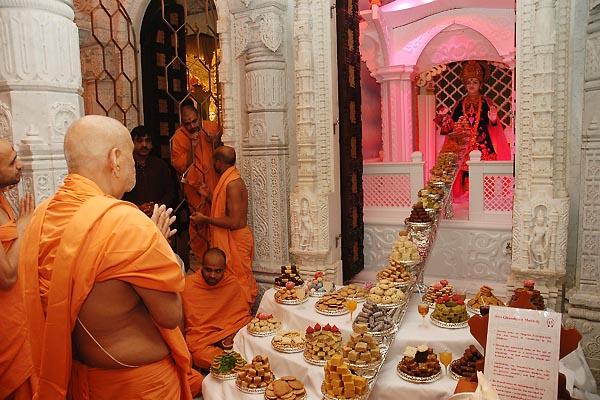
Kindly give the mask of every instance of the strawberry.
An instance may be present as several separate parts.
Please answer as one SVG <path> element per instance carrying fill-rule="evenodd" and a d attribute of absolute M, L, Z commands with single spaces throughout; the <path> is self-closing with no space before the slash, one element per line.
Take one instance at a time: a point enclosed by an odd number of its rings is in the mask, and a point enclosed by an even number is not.
<path fill-rule="evenodd" d="M 321 326 L 317 323 L 314 327 L 314 331 L 319 331 L 321 330 Z"/>

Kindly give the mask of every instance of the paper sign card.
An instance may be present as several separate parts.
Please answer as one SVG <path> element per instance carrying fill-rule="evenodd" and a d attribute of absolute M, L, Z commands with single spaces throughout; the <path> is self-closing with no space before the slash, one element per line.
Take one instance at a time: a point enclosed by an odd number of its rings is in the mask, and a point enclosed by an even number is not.
<path fill-rule="evenodd" d="M 497 307 L 491 306 L 489 314 L 489 320 L 485 358 L 485 375 L 496 390 L 500 399 L 505 400 L 555 400 L 557 396 L 557 387 L 559 368 L 559 359 L 561 320 L 561 314 L 553 312 L 530 310 L 506 307 Z"/>

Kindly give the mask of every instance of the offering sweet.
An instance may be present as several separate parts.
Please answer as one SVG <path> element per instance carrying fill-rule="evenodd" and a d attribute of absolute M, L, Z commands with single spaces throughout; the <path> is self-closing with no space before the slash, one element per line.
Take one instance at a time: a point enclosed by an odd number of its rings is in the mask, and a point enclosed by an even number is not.
<path fill-rule="evenodd" d="M 232 341 L 227 343 L 223 343 L 224 349 L 225 349 L 223 353 L 214 357 L 210 369 L 211 374 L 218 377 L 219 376 L 234 374 L 241 370 L 246 364 L 246 362 L 239 353 L 232 350 L 233 344 Z"/>
<path fill-rule="evenodd" d="M 316 311 L 327 314 L 329 313 L 334 314 L 344 314 L 348 311 L 345 306 L 346 299 L 342 296 L 337 293 L 330 293 L 332 294 L 327 294 L 317 301 L 315 305 Z"/>
<path fill-rule="evenodd" d="M 395 284 L 389 280 L 385 279 L 381 279 L 374 287 L 370 289 L 369 293 L 367 296 L 367 300 L 377 304 L 391 305 L 400 303 L 406 299 L 406 297 L 403 291 L 395 287 Z"/>
<path fill-rule="evenodd" d="M 304 280 L 301 277 L 296 266 L 294 265 L 286 265 L 281 267 L 281 272 L 280 276 L 275 278 L 275 286 L 281 287 L 285 287 L 287 282 L 293 282 L 296 286 L 300 286 L 304 284 Z"/>
<path fill-rule="evenodd" d="M 523 283 L 525 287 L 515 289 L 515 293 L 511 298 L 509 302 L 509 306 L 513 306 L 516 301 L 518 296 L 517 296 L 520 292 L 524 292 L 529 293 L 531 297 L 530 301 L 537 310 L 545 310 L 546 308 L 544 300 L 539 290 L 535 289 L 535 281 L 531 280 L 525 280 Z"/>
<path fill-rule="evenodd" d="M 406 231 L 401 231 L 398 238 L 393 245 L 389 258 L 389 265 L 394 266 L 399 265 L 404 262 L 417 262 L 421 261 L 421 257 L 416 246 L 408 237 Z"/>
<path fill-rule="evenodd" d="M 293 282 L 287 282 L 285 288 L 278 290 L 274 295 L 276 301 L 280 303 L 293 302 L 298 302 L 303 300 L 307 297 L 306 290 L 302 287 L 296 287 Z"/>
<path fill-rule="evenodd" d="M 367 293 L 365 288 L 358 284 L 354 283 L 343 287 L 336 292 L 338 294 L 345 298 L 361 299 L 365 298 Z"/>
<path fill-rule="evenodd" d="M 428 287 L 427 291 L 423 297 L 422 300 L 426 303 L 430 304 L 434 304 L 437 298 L 443 297 L 444 295 L 450 296 L 454 294 L 454 290 L 452 285 L 446 280 L 441 280 Z"/>
<path fill-rule="evenodd" d="M 437 299 L 433 313 L 431 314 L 431 318 L 444 323 L 460 323 L 468 320 L 468 316 L 465 304 L 458 294 L 451 297 L 446 295 Z"/>
<path fill-rule="evenodd" d="M 407 346 L 404 352 L 404 356 L 397 367 L 399 371 L 409 376 L 423 378 L 431 377 L 441 372 L 441 367 L 437 356 L 432 349 L 425 345 L 421 345 L 417 347 Z"/>
<path fill-rule="evenodd" d="M 398 285 L 405 285 L 409 284 L 412 280 L 412 275 L 405 267 L 400 265 L 390 266 L 382 270 L 377 273 L 377 279 L 382 280 L 386 279 L 387 280 Z"/>
<path fill-rule="evenodd" d="M 492 293 L 493 289 L 491 287 L 484 285 L 480 289 L 474 298 L 470 299 L 467 303 L 469 307 L 479 311 L 480 307 L 485 305 L 490 306 L 505 306 L 505 304 Z"/>
<path fill-rule="evenodd" d="M 340 355 L 334 355 L 327 363 L 324 368 L 325 370 L 325 376 L 323 384 L 323 391 L 328 395 L 340 399 L 354 399 L 366 395 L 368 390 L 368 383 L 365 378 L 352 374 L 347 364 L 344 363 Z"/>
<path fill-rule="evenodd" d="M 241 389 L 257 389 L 266 388 L 274 379 L 273 373 L 272 373 L 268 357 L 258 355 L 253 358 L 252 362 L 244 366 L 237 374 L 236 385 Z"/>
<path fill-rule="evenodd" d="M 358 315 L 355 321 L 355 325 L 360 324 L 366 324 L 368 332 L 382 332 L 387 331 L 393 327 L 394 323 L 392 317 L 394 310 L 380 308 L 375 304 L 367 302 L 363 307 L 361 311 Z"/>
<path fill-rule="evenodd" d="M 271 333 L 277 331 L 281 327 L 281 323 L 270 314 L 263 313 L 259 313 L 247 324 L 247 330 L 252 334 L 262 334 Z"/>
<path fill-rule="evenodd" d="M 382 359 L 379 347 L 373 336 L 367 332 L 367 325 L 360 324 L 354 327 L 354 333 L 350 334 L 350 339 L 342 349 L 342 354 L 345 361 L 351 364 L 362 365 L 370 365 L 378 362 Z"/>
<path fill-rule="evenodd" d="M 286 352 L 298 351 L 303 349 L 305 342 L 303 337 L 298 330 L 279 331 L 273 338 L 271 343 L 274 348 L 279 351 Z"/>
<path fill-rule="evenodd" d="M 335 354 L 341 352 L 342 335 L 339 329 L 335 325 L 331 326 L 328 324 L 322 327 L 317 323 L 316 325 L 307 327 L 305 334 L 305 346 L 304 357 L 314 362 L 324 361 L 330 359 Z"/>
<path fill-rule="evenodd" d="M 326 281 L 323 272 L 318 271 L 313 278 L 308 285 L 308 290 L 310 295 L 322 295 L 332 291 L 334 287 L 333 283 L 329 281 Z"/>
<path fill-rule="evenodd" d="M 305 398 L 306 394 L 304 384 L 294 377 L 290 376 L 285 376 L 268 384 L 265 394 L 265 400 L 300 400 Z"/>
<path fill-rule="evenodd" d="M 413 205 L 410 216 L 408 218 L 408 222 L 421 223 L 428 223 L 433 222 L 428 212 L 424 208 L 422 202 L 418 202 Z"/>
<path fill-rule="evenodd" d="M 474 345 L 470 345 L 465 351 L 462 357 L 454 361 L 451 365 L 451 369 L 455 374 L 463 377 L 472 378 L 476 378 L 477 375 L 476 362 L 483 359 L 483 356 Z"/>

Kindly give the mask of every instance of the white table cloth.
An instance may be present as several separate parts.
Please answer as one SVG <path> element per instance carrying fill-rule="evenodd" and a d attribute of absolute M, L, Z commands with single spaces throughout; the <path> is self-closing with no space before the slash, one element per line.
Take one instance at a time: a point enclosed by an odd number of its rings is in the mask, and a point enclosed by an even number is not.
<path fill-rule="evenodd" d="M 405 347 L 409 345 L 415 346 L 425 344 L 433 348 L 436 353 L 445 350 L 452 351 L 454 359 L 461 357 L 465 349 L 472 344 L 479 346 L 471 335 L 468 328 L 460 329 L 445 329 L 433 325 L 427 315 L 424 326 L 417 311 L 419 299 L 417 295 L 411 298 L 407 312 L 374 385 L 370 400 L 399 400 L 403 399 L 418 400 L 446 400 L 453 392 L 457 382 L 451 378 L 444 376 L 439 381 L 428 384 L 412 384 L 401 379 L 396 372 L 396 366 L 402 358 Z M 309 400 L 321 399 L 320 388 L 324 375 L 323 367 L 314 366 L 305 362 L 301 353 L 287 354 L 279 353 L 271 347 L 271 337 L 260 338 L 249 335 L 246 329 L 242 328 L 235 337 L 234 347 L 246 360 L 250 360 L 256 355 L 265 355 L 269 357 L 275 376 L 293 375 L 304 382 Z M 289 306 L 277 304 L 273 296 L 274 292 L 272 288 L 265 293 L 258 311 L 270 313 L 283 322 L 284 329 L 297 329 L 303 332 L 307 326 L 317 323 L 337 325 L 342 331 L 344 343 L 352 331 L 349 313 L 342 316 L 325 316 L 316 312 L 314 305 L 318 299 L 313 297 L 301 305 Z M 567 376 L 567 387 L 573 395 L 573 384 L 585 391 L 594 390 L 595 384 L 582 352 L 580 348 L 561 361 L 560 371 Z M 203 396 L 205 400 L 248 399 L 263 399 L 262 395 L 251 395 L 242 393 L 236 389 L 234 381 L 219 381 L 208 375 L 203 384 Z M 581 392 L 575 391 L 582 398 L 586 398 Z M 355 317 L 362 307 L 360 302 Z"/>

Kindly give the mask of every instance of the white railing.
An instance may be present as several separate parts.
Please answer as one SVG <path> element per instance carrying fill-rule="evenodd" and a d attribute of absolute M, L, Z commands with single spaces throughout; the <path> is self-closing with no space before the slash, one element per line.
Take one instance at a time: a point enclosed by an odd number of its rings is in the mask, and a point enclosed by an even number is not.
<path fill-rule="evenodd" d="M 424 184 L 424 165 L 422 153 L 417 151 L 412 153 L 410 162 L 386 163 L 363 163 L 363 196 L 365 217 L 373 216 L 374 217 L 387 215 L 391 219 L 405 214 L 417 200 L 417 194 Z"/>
<path fill-rule="evenodd" d="M 474 150 L 469 155 L 470 159 L 467 163 L 469 167 L 469 221 L 485 222 L 511 223 L 512 219 L 512 212 L 514 189 L 513 161 L 481 161 L 481 151 Z"/>

